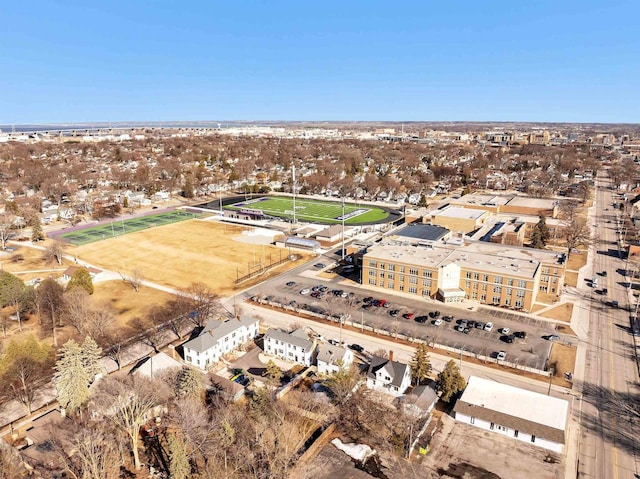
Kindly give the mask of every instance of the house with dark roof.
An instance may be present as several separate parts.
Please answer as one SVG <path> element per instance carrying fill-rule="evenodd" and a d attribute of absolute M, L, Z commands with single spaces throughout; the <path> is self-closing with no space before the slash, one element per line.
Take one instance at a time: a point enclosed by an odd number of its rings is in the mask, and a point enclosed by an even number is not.
<path fill-rule="evenodd" d="M 219 361 L 222 355 L 238 349 L 257 336 L 259 323 L 257 319 L 242 315 L 239 319 L 234 318 L 223 321 L 211 319 L 197 337 L 190 340 L 183 345 L 185 362 L 204 370 L 210 365 Z"/>
<path fill-rule="evenodd" d="M 374 356 L 369 366 L 366 383 L 368 388 L 380 391 L 395 397 L 401 396 L 409 388 L 411 381 L 410 370 L 409 365 L 385 358 Z"/>
<path fill-rule="evenodd" d="M 453 412 L 455 420 L 541 447 L 558 453 L 562 453 L 566 438 L 566 431 L 568 408 L 568 402 L 565 400 L 530 391 L 479 377 L 471 376 L 464 392 L 455 404 Z"/>
<path fill-rule="evenodd" d="M 317 357 L 317 366 L 319 374 L 332 374 L 337 372 L 341 369 L 349 369 L 354 359 L 353 352 L 349 349 L 334 345 L 328 344 L 323 344 L 318 347 L 319 351 Z"/>
<path fill-rule="evenodd" d="M 283 360 L 292 362 L 306 366 L 311 366 L 315 360 L 316 346 L 315 342 L 310 340 L 307 333 L 302 329 L 297 329 L 291 332 L 287 332 L 279 329 L 269 329 L 264 337 L 264 350 L 265 354 L 274 356 Z"/>

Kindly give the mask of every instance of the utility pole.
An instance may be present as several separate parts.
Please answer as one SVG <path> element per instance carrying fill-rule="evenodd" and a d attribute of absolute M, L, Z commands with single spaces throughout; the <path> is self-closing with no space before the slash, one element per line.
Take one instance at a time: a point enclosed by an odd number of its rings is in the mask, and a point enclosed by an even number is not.
<path fill-rule="evenodd" d="M 344 262 L 345 256 L 345 199 L 343 195 L 342 200 L 342 214 L 341 218 L 342 224 L 342 243 L 341 254 L 341 258 Z"/>

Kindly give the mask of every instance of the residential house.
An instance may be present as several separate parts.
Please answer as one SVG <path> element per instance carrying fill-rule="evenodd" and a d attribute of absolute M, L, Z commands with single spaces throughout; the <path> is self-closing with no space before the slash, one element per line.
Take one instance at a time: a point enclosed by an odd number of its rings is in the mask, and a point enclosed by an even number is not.
<path fill-rule="evenodd" d="M 259 322 L 256 318 L 242 316 L 238 319 L 229 319 L 225 321 L 211 319 L 199 335 L 183 345 L 185 362 L 204 370 L 210 365 L 219 361 L 222 355 L 238 349 L 257 336 Z"/>
<path fill-rule="evenodd" d="M 456 420 L 485 430 L 494 432 L 556 452 L 561 453 L 565 444 L 568 407 L 568 401 L 471 375 L 465 390 L 454 406 L 453 414 Z"/>
<path fill-rule="evenodd" d="M 138 362 L 131 372 L 133 374 L 150 378 L 157 377 L 159 374 L 171 369 L 182 368 L 182 364 L 170 356 L 163 352 L 145 358 Z"/>
<path fill-rule="evenodd" d="M 292 362 L 306 366 L 311 366 L 315 360 L 316 345 L 314 341 L 309 340 L 307 333 L 301 329 L 297 329 L 291 332 L 287 332 L 279 329 L 269 329 L 264 337 L 264 353 L 274 356 L 283 360 Z"/>
<path fill-rule="evenodd" d="M 317 366 L 319 374 L 333 374 L 337 372 L 341 369 L 348 369 L 353 363 L 354 357 L 353 352 L 349 349 L 329 344 L 323 344 L 319 347 L 319 351 L 317 357 Z"/>
<path fill-rule="evenodd" d="M 374 356 L 369 366 L 366 384 L 371 389 L 377 390 L 396 397 L 403 395 L 410 385 L 411 381 L 410 370 L 409 365 L 385 358 Z"/>
<path fill-rule="evenodd" d="M 80 269 L 87 269 L 93 281 L 96 277 L 103 271 L 92 267 L 85 268 L 81 266 L 69 266 L 63 273 L 62 277 L 64 281 L 69 281 L 72 277 L 75 272 Z"/>

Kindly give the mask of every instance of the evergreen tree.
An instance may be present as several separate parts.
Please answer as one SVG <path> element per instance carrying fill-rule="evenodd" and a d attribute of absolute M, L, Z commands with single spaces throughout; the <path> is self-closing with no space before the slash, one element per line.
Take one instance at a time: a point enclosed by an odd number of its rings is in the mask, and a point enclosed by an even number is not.
<path fill-rule="evenodd" d="M 539 218 L 539 222 L 534 226 L 531 237 L 531 247 L 541 249 L 545 247 L 550 236 L 546 221 L 544 216 L 540 215 Z"/>
<path fill-rule="evenodd" d="M 439 373 L 436 379 L 436 390 L 441 393 L 441 399 L 446 402 L 448 402 L 459 393 L 465 389 L 466 385 L 466 381 L 460 372 L 459 368 L 453 360 L 450 360 L 446 365 L 442 372 Z"/>
<path fill-rule="evenodd" d="M 95 379 L 96 375 L 105 373 L 104 367 L 100 363 L 102 356 L 102 350 L 91 336 L 87 336 L 82 345 L 82 363 L 85 370 L 90 379 L 90 384 Z"/>
<path fill-rule="evenodd" d="M 425 195 L 423 194 L 422 194 L 417 205 L 419 207 L 427 207 L 428 205 L 427 199 Z"/>
<path fill-rule="evenodd" d="M 66 287 L 67 291 L 68 291 L 76 287 L 80 287 L 86 290 L 90 295 L 94 293 L 94 288 L 91 276 L 89 272 L 86 268 L 77 268 L 74 272 Z"/>
<path fill-rule="evenodd" d="M 194 367 L 185 367 L 179 372 L 177 379 L 177 393 L 182 396 L 201 397 L 203 393 L 202 378 L 200 373 Z"/>
<path fill-rule="evenodd" d="M 424 343 L 420 343 L 417 347 L 411 362 L 410 367 L 412 380 L 417 384 L 419 384 L 428 379 L 431 369 L 431 365 L 428 353 L 428 346 Z"/>
<path fill-rule="evenodd" d="M 62 355 L 56 363 L 55 367 L 54 382 L 56 386 L 57 394 L 57 400 L 64 409 L 73 412 L 78 410 L 89 400 L 89 387 L 91 379 L 83 363 L 84 356 L 82 347 L 73 340 L 69 340 L 61 348 Z"/>
<path fill-rule="evenodd" d="M 32 231 L 31 240 L 34 242 L 44 240 L 45 237 L 39 217 L 35 215 L 30 219 L 30 224 Z"/>
<path fill-rule="evenodd" d="M 279 384 L 282 378 L 283 374 L 282 370 L 272 361 L 270 360 L 266 367 L 266 370 L 264 374 L 267 377 L 268 381 L 267 381 L 270 386 L 274 387 Z"/>
<path fill-rule="evenodd" d="M 191 477 L 191 470 L 185 442 L 173 434 L 168 437 L 169 459 L 169 475 L 170 479 L 186 479 Z"/>

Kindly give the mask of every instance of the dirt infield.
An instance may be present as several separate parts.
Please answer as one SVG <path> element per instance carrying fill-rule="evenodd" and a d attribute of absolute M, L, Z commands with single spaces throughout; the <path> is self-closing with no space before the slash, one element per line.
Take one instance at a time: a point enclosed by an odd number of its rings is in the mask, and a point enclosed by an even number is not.
<path fill-rule="evenodd" d="M 183 288 L 196 281 L 205 283 L 221 295 L 225 295 L 234 291 L 234 281 L 238 274 L 242 276 L 260 267 L 255 265 L 261 262 L 263 254 L 268 264 L 270 258 L 274 262 L 287 256 L 287 250 L 267 245 L 253 245 L 235 241 L 232 237 L 240 235 L 245 227 L 209 221 L 195 220 L 188 220 L 182 222 L 149 229 L 77 247 L 78 255 L 80 259 L 110 270 L 128 273 L 137 268 L 141 271 L 145 279 L 173 288 Z M 279 271 L 293 267 L 296 263 L 287 263 L 280 267 Z M 263 280 L 266 276 L 255 278 L 255 283 Z M 246 288 L 251 283 L 243 283 L 240 287 Z M 303 260 L 309 259 L 308 254 Z"/>

